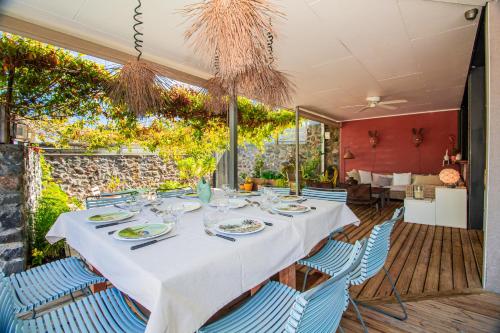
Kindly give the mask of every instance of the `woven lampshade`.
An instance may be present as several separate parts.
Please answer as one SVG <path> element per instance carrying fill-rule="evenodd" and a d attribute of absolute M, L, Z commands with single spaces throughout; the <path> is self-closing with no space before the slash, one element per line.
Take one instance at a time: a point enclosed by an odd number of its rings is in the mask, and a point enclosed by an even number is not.
<path fill-rule="evenodd" d="M 453 185 L 457 183 L 460 179 L 460 174 L 457 170 L 449 168 L 447 168 L 442 170 L 439 174 L 439 178 L 444 184 L 449 185 Z"/>

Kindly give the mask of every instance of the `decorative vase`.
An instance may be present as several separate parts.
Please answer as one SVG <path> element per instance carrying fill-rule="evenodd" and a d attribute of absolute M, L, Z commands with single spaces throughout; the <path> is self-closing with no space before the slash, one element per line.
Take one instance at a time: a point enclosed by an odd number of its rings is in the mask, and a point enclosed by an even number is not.
<path fill-rule="evenodd" d="M 244 186 L 244 190 L 249 192 L 252 191 L 253 187 L 253 183 L 245 183 Z"/>
<path fill-rule="evenodd" d="M 462 159 L 462 154 L 461 153 L 457 153 L 456 156 L 456 161 L 461 161 Z"/>
<path fill-rule="evenodd" d="M 244 190 L 245 189 L 244 184 L 240 184 L 239 187 L 240 190 Z"/>
<path fill-rule="evenodd" d="M 198 197 L 203 203 L 207 203 L 211 201 L 210 200 L 212 195 L 210 184 L 202 177 L 198 183 L 197 186 L 197 191 Z"/>

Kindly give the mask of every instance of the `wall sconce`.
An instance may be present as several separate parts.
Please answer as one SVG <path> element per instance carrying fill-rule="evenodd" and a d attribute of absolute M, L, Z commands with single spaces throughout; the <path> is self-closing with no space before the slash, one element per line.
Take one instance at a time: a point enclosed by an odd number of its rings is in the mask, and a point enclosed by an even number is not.
<path fill-rule="evenodd" d="M 423 141 L 423 128 L 412 128 L 412 132 L 413 136 L 412 140 L 415 147 L 419 147 L 419 146 Z"/>
<path fill-rule="evenodd" d="M 372 148 L 376 148 L 379 142 L 378 131 L 376 130 L 374 131 L 368 131 L 369 138 L 369 142 Z"/>

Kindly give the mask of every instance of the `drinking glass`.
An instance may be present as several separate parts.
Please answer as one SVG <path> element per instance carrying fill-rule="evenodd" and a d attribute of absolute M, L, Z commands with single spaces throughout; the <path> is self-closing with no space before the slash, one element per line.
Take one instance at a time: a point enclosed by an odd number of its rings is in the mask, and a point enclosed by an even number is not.
<path fill-rule="evenodd" d="M 217 201 L 216 208 L 217 206 L 217 211 L 224 214 L 228 212 L 229 210 L 229 200 L 226 198 L 222 199 L 220 199 Z"/>
<path fill-rule="evenodd" d="M 177 225 L 178 225 L 180 221 L 182 216 L 185 212 L 185 209 L 183 204 L 175 204 L 177 205 L 172 205 L 170 210 L 175 219 L 176 226 Z"/>
<path fill-rule="evenodd" d="M 216 213 L 212 211 L 208 211 L 203 214 L 203 223 L 205 228 L 207 229 L 211 229 L 217 224 L 218 218 Z"/>

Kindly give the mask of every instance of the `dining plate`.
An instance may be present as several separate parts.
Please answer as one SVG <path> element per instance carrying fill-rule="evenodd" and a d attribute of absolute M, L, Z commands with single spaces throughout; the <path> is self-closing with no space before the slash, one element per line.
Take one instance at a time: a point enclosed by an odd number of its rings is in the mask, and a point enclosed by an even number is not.
<path fill-rule="evenodd" d="M 215 228 L 216 231 L 223 234 L 234 235 L 247 235 L 259 232 L 265 228 L 265 224 L 261 221 L 256 219 L 248 218 L 231 218 L 218 223 Z"/>
<path fill-rule="evenodd" d="M 130 241 L 146 240 L 149 239 L 159 237 L 166 234 L 171 231 L 173 227 L 173 223 L 166 224 L 162 223 L 152 223 L 148 224 L 141 224 L 123 228 L 113 234 L 115 238 L 119 240 Z"/>
<path fill-rule="evenodd" d="M 273 208 L 274 211 L 282 213 L 293 214 L 298 214 L 307 212 L 311 210 L 312 209 L 308 206 L 303 205 L 294 203 L 289 203 L 285 204 L 281 204 L 274 207 Z"/>
<path fill-rule="evenodd" d="M 194 211 L 198 209 L 202 206 L 200 202 L 194 201 L 186 201 L 184 202 L 180 202 L 173 205 L 176 206 L 181 206 L 184 208 L 184 212 L 189 212 Z"/>
<path fill-rule="evenodd" d="M 281 201 L 286 202 L 295 202 L 300 201 L 304 199 L 304 197 L 295 195 L 280 195 L 279 198 Z"/>
<path fill-rule="evenodd" d="M 239 199 L 230 199 L 228 200 L 229 208 L 232 209 L 236 209 L 244 207 L 248 204 L 245 200 Z M 216 200 L 218 199 L 212 201 L 208 204 L 212 207 L 218 207 L 220 202 L 220 200 Z"/>
<path fill-rule="evenodd" d="M 239 191 L 235 193 L 235 196 L 242 197 L 244 197 L 257 196 L 261 194 L 259 192 L 251 191 Z"/>
<path fill-rule="evenodd" d="M 93 223 L 102 223 L 115 222 L 127 219 L 132 217 L 136 215 L 137 213 L 136 213 L 123 210 L 119 211 L 116 211 L 107 213 L 97 214 L 91 216 L 87 218 L 87 221 Z"/>
<path fill-rule="evenodd" d="M 198 198 L 198 194 L 193 192 L 192 193 L 188 193 L 182 194 L 182 197 L 185 198 Z"/>

